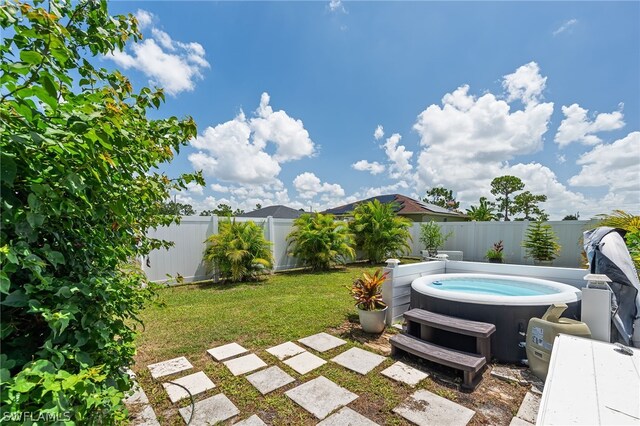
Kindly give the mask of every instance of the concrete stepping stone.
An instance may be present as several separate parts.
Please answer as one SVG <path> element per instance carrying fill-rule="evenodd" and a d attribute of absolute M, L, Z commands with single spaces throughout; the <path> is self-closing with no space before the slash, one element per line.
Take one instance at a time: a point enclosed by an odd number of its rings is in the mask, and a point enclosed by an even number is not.
<path fill-rule="evenodd" d="M 342 409 L 328 417 L 315 426 L 346 426 L 344 425 L 353 426 L 379 426 L 378 424 L 365 417 L 353 410 L 347 407 L 343 407 Z"/>
<path fill-rule="evenodd" d="M 254 373 L 246 377 L 249 382 L 264 395 L 290 383 L 294 382 L 296 380 L 277 366 L 273 366 L 256 373 Z"/>
<path fill-rule="evenodd" d="M 191 425 L 213 425 L 231 418 L 239 414 L 239 409 L 223 394 L 218 394 L 214 396 L 195 403 L 194 408 L 193 417 L 191 421 Z M 188 423 L 192 413 L 192 406 L 189 405 L 178 410 L 185 422 Z"/>
<path fill-rule="evenodd" d="M 527 392 L 522 402 L 516 415 L 519 418 L 530 423 L 535 424 L 541 400 L 540 396 L 535 394 L 531 392 Z"/>
<path fill-rule="evenodd" d="M 304 349 L 292 342 L 285 342 L 285 343 L 266 349 L 267 352 L 275 356 L 280 360 L 284 360 L 285 359 L 299 354 L 306 351 Z"/>
<path fill-rule="evenodd" d="M 267 366 L 267 364 L 255 354 L 250 354 L 241 357 L 229 360 L 224 362 L 224 364 L 231 372 L 235 376 L 242 375 L 259 369 Z"/>
<path fill-rule="evenodd" d="M 248 350 L 236 343 L 231 343 L 217 347 L 207 350 L 207 354 L 208 353 L 217 361 L 221 361 L 243 354 L 248 352 Z"/>
<path fill-rule="evenodd" d="M 306 351 L 289 359 L 282 362 L 290 367 L 300 374 L 305 374 L 327 363 L 326 361 L 319 357 Z"/>
<path fill-rule="evenodd" d="M 266 422 L 265 424 L 257 415 L 252 415 L 252 416 L 246 419 L 236 423 L 233 424 L 236 426 L 266 426 Z"/>
<path fill-rule="evenodd" d="M 475 414 L 475 412 L 461 405 L 432 393 L 425 390 L 418 390 L 400 405 L 392 410 L 394 413 L 398 414 L 407 420 L 414 423 L 419 426 L 443 425 L 462 426 L 467 424 Z"/>
<path fill-rule="evenodd" d="M 182 399 L 189 397 L 189 393 L 193 396 L 207 391 L 208 390 L 215 388 L 215 384 L 208 378 L 204 372 L 201 371 L 196 373 L 173 380 L 174 384 L 166 382 L 162 384 L 172 403 L 174 403 Z M 177 385 L 181 385 L 188 389 L 189 392 L 180 386 Z"/>
<path fill-rule="evenodd" d="M 359 396 L 339 386 L 322 375 L 314 379 L 284 393 L 296 403 L 319 419 L 323 419 L 329 414 L 335 410 L 350 403 Z"/>
<path fill-rule="evenodd" d="M 381 374 L 393 380 L 401 382 L 411 386 L 415 386 L 424 379 L 430 376 L 426 373 L 411 366 L 399 361 L 381 372 Z"/>
<path fill-rule="evenodd" d="M 363 375 L 367 374 L 369 372 L 385 361 L 386 358 L 380 355 L 358 348 L 352 348 L 331 359 L 334 362 L 346 368 Z"/>
<path fill-rule="evenodd" d="M 131 420 L 131 425 L 136 426 L 161 426 L 157 419 L 156 415 L 151 405 L 145 405 L 143 409 L 136 414 Z"/>
<path fill-rule="evenodd" d="M 156 379 L 162 377 L 184 371 L 193 368 L 190 362 L 184 357 L 179 357 L 173 359 L 153 364 L 147 366 L 151 374 L 152 378 Z"/>
<path fill-rule="evenodd" d="M 521 419 L 517 417 L 513 417 L 509 425 L 510 426 L 534 426 L 534 424 Z"/>
<path fill-rule="evenodd" d="M 325 352 L 345 344 L 347 342 L 329 334 L 323 332 L 297 340 L 306 346 L 319 352 Z"/>

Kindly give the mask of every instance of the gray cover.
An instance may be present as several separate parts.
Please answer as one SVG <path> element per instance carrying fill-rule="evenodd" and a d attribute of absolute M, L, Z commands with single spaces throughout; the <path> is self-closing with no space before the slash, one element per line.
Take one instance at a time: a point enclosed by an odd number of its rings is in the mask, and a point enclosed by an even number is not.
<path fill-rule="evenodd" d="M 612 314 L 612 320 L 619 338 L 614 340 L 619 340 L 626 345 L 630 345 L 630 339 L 633 333 L 633 323 L 640 313 L 640 284 L 635 267 L 622 236 L 625 231 L 607 227 L 600 227 L 595 229 L 584 232 L 584 249 L 588 259 L 591 273 L 607 275 L 612 281 L 610 285 L 615 297 L 613 305 L 615 310 Z"/>

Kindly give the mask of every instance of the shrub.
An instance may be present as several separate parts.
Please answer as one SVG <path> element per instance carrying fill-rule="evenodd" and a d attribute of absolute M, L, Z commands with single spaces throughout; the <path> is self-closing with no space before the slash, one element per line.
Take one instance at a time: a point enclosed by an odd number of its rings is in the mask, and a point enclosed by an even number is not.
<path fill-rule="evenodd" d="M 315 214 L 304 214 L 294 220 L 294 229 L 287 238 L 291 246 L 290 255 L 297 257 L 304 265 L 314 270 L 325 270 L 337 264 L 344 264 L 350 258 L 355 257 L 355 240 L 346 223 L 334 221 L 333 215 Z"/>
<path fill-rule="evenodd" d="M 487 259 L 502 262 L 504 255 L 504 251 L 503 253 L 504 248 L 503 241 L 501 240 L 493 244 L 492 248 L 490 248 L 487 252 L 485 256 Z"/>
<path fill-rule="evenodd" d="M 530 224 L 525 233 L 525 238 L 522 244 L 528 256 L 538 261 L 551 261 L 556 258 L 557 255 L 561 248 L 557 241 L 557 238 L 550 224 L 544 224 L 538 221 Z"/>
<path fill-rule="evenodd" d="M 190 180 L 205 184 L 200 176 L 186 175 L 172 181 L 155 170 L 197 134 L 194 121 L 174 118 L 151 120 L 146 116 L 150 108 L 157 108 L 165 100 L 162 91 L 143 89 L 137 94 L 123 74 L 93 67 L 91 58 L 123 47 L 128 39 L 140 39 L 133 16 L 109 16 L 106 1 L 48 2 L 44 9 L 41 1 L 23 2 L 5 2 L 0 8 L 0 23 L 5 34 L 0 51 L 0 114 L 3 125 L 0 147 L 2 208 L 0 238 L 0 300 L 2 307 L 0 378 L 2 413 L 28 413 L 77 424 L 112 424 L 124 419 L 126 413 L 121 400 L 131 381 L 121 368 L 133 364 L 135 327 L 139 312 L 153 293 L 134 260 L 167 243 L 145 237 L 148 228 L 172 223 L 174 218 L 157 214 L 173 188 L 185 188 Z"/>
<path fill-rule="evenodd" d="M 387 305 L 383 302 L 381 293 L 382 285 L 387 277 L 388 273 L 382 273 L 382 269 L 377 269 L 373 275 L 363 272 L 362 276 L 354 280 L 353 284 L 351 288 L 351 293 L 356 302 L 355 304 L 359 309 L 368 311 L 384 309 Z"/>
<path fill-rule="evenodd" d="M 243 222 L 238 222 L 234 219 L 219 222 L 219 233 L 212 235 L 207 239 L 209 246 L 206 251 L 205 260 L 216 269 L 221 276 L 235 282 L 257 279 L 272 267 L 271 243 L 265 240 L 262 228 L 251 221 Z"/>
<path fill-rule="evenodd" d="M 425 248 L 428 252 L 429 257 L 435 257 L 438 253 L 438 248 L 442 247 L 449 237 L 450 238 L 453 234 L 452 230 L 445 235 L 443 235 L 441 227 L 435 221 L 431 221 L 421 225 L 420 234 L 420 241 L 424 244 Z"/>
<path fill-rule="evenodd" d="M 409 220 L 395 214 L 395 207 L 393 203 L 382 204 L 375 198 L 373 201 L 358 204 L 353 212 L 353 219 L 349 225 L 356 238 L 356 243 L 366 254 L 372 263 L 380 263 L 388 256 L 394 256 L 400 253 L 407 253 L 411 251 L 408 242 L 412 240 L 408 228 L 412 225 Z"/>

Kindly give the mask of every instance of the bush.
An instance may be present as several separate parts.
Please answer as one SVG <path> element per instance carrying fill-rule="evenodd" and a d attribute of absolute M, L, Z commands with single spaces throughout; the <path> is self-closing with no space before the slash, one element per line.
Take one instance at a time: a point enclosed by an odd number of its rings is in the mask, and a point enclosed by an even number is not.
<path fill-rule="evenodd" d="M 530 224 L 525 233 L 525 238 L 522 244 L 528 256 L 538 261 L 551 261 L 555 259 L 561 248 L 557 241 L 557 238 L 550 224 L 544 224 L 538 221 Z"/>
<path fill-rule="evenodd" d="M 291 246 L 290 255 L 297 257 L 304 265 L 314 270 L 325 270 L 337 264 L 344 264 L 350 258 L 355 257 L 355 241 L 346 223 L 335 221 L 333 215 L 315 214 L 304 214 L 294 220 L 294 229 L 287 238 Z"/>
<path fill-rule="evenodd" d="M 205 260 L 211 264 L 222 277 L 234 282 L 254 280 L 268 272 L 272 265 L 271 243 L 264 238 L 263 229 L 251 221 L 243 222 L 238 222 L 234 219 L 220 222 L 218 234 L 211 235 L 207 240 L 210 244 L 205 255 Z"/>
<path fill-rule="evenodd" d="M 153 294 L 135 259 L 167 244 L 146 237 L 147 228 L 170 224 L 174 218 L 157 214 L 172 188 L 183 188 L 192 180 L 205 184 L 200 176 L 183 176 L 173 181 L 154 171 L 198 133 L 192 119 L 148 120 L 147 111 L 163 103 L 164 93 L 144 88 L 135 94 L 129 81 L 120 73 L 92 67 L 91 58 L 123 47 L 128 39 L 140 39 L 133 16 L 109 16 L 106 2 L 90 1 L 68 2 L 50 1 L 44 9 L 39 1 L 25 3 L 8 1 L 0 7 L 0 22 L 2 26 L 0 114 L 4 126 L 0 140 L 1 184 L 0 301 L 2 306 L 0 380 L 3 413 L 27 413 L 80 424 L 113 424 L 126 416 L 121 400 L 131 381 L 121 368 L 133 364 L 135 327 L 141 309 Z"/>
<path fill-rule="evenodd" d="M 382 286 L 389 273 L 385 272 L 378 268 L 373 275 L 363 272 L 361 277 L 354 280 L 351 289 L 351 294 L 355 301 L 355 306 L 359 309 L 367 311 L 371 311 L 384 309 L 387 305 L 382 298 Z"/>
<path fill-rule="evenodd" d="M 433 221 L 421 225 L 420 234 L 420 241 L 424 244 L 425 248 L 428 252 L 429 257 L 435 257 L 438 253 L 438 248 L 442 247 L 448 238 L 452 237 L 453 233 L 452 231 L 443 236 L 440 225 Z"/>
<path fill-rule="evenodd" d="M 394 203 L 383 204 L 376 199 L 365 203 L 358 204 L 353 212 L 353 219 L 349 225 L 356 238 L 357 247 L 362 249 L 367 255 L 371 263 L 380 263 L 388 256 L 395 256 L 401 253 L 410 253 L 409 243 L 412 239 L 408 229 L 411 225 L 410 220 L 395 215 L 395 207 Z"/>

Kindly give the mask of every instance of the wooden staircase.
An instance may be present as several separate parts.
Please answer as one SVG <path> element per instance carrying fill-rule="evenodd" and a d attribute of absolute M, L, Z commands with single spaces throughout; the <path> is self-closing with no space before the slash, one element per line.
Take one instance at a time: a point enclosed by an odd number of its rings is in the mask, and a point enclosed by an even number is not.
<path fill-rule="evenodd" d="M 407 334 L 398 334 L 391 337 L 392 355 L 402 352 L 407 352 L 427 360 L 463 371 L 463 387 L 469 389 L 475 389 L 481 378 L 477 373 L 481 372 L 491 357 L 490 337 L 495 331 L 495 325 L 487 323 L 477 322 L 440 314 L 420 309 L 412 309 L 404 313 L 404 317 L 407 324 Z M 466 352 L 436 344 L 430 338 L 432 329 L 439 329 L 455 334 L 474 337 L 476 341 L 476 353 Z"/>

